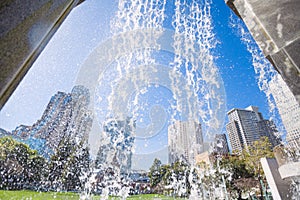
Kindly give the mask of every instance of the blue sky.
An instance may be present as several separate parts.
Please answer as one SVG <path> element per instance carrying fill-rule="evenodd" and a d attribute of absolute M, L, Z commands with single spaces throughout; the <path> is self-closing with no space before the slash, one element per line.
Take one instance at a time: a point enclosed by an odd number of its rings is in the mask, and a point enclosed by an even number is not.
<path fill-rule="evenodd" d="M 230 16 L 237 18 L 237 16 L 221 1 L 213 1 L 218 3 L 213 4 L 212 9 L 212 15 L 214 22 L 214 29 L 216 33 L 216 38 L 220 43 L 217 47 L 216 53 L 219 58 L 216 61 L 221 71 L 222 77 L 225 85 L 227 98 L 227 107 L 229 111 L 232 108 L 245 108 L 250 105 L 255 105 L 259 107 L 265 118 L 269 117 L 267 100 L 264 93 L 260 91 L 257 85 L 257 76 L 252 65 L 252 61 L 251 54 L 247 50 L 246 45 L 243 44 L 236 30 L 230 27 Z"/>
<path fill-rule="evenodd" d="M 85 60 L 95 48 L 106 40 L 111 37 L 110 26 L 110 21 L 117 9 L 117 3 L 112 3 L 109 1 L 87 0 L 72 11 L 30 70 L 9 100 L 0 112 L 0 127 L 10 131 L 20 124 L 31 125 L 40 118 L 50 99 L 57 91 L 70 92 L 76 80 L 77 74 Z M 256 75 L 252 66 L 251 55 L 247 50 L 236 30 L 229 26 L 230 17 L 237 18 L 226 5 L 223 0 L 213 0 L 211 9 L 213 24 L 213 32 L 218 43 L 213 52 L 216 57 L 215 62 L 218 67 L 223 80 L 226 94 L 226 100 L 227 110 L 234 108 L 245 108 L 250 105 L 254 105 L 259 107 L 265 118 L 269 118 L 271 114 L 269 113 L 267 101 L 264 93 L 260 91 L 257 85 Z M 172 1 L 167 1 L 167 8 L 168 12 L 164 22 L 164 28 L 171 28 L 172 14 L 174 13 L 173 9 Z"/>

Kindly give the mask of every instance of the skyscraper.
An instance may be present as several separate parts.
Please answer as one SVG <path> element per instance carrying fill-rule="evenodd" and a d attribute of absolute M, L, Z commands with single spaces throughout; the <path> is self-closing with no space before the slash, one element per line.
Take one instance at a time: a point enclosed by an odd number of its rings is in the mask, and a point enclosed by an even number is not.
<path fill-rule="evenodd" d="M 169 159 L 169 163 L 172 163 L 179 159 L 183 160 L 189 163 L 193 163 L 195 160 L 195 156 L 200 153 L 201 153 L 203 146 L 203 140 L 201 124 L 193 121 L 185 121 L 187 122 L 179 121 L 175 121 L 173 124 L 168 127 L 168 141 Z"/>
<path fill-rule="evenodd" d="M 11 133 L 17 138 L 21 138 L 23 142 L 28 143 L 30 147 L 39 151 L 39 153 L 49 158 L 55 151 L 61 140 L 67 137 L 75 141 L 80 141 L 86 143 L 88 142 L 89 133 L 92 125 L 93 117 L 92 111 L 88 109 L 90 98 L 89 90 L 83 86 L 78 85 L 73 88 L 71 93 L 59 92 L 52 96 L 41 118 L 31 126 L 20 125 Z"/>
<path fill-rule="evenodd" d="M 109 119 L 105 121 L 103 128 L 104 132 L 104 140 L 101 145 L 97 154 L 96 163 L 96 168 L 101 168 L 106 167 L 104 165 L 116 168 L 122 173 L 127 173 L 131 170 L 132 154 L 132 148 L 134 143 L 135 137 L 134 138 L 135 132 L 134 134 L 135 128 L 135 123 L 132 118 L 128 118 L 124 120 Z"/>
<path fill-rule="evenodd" d="M 88 108 L 90 99 L 89 90 L 83 86 L 78 85 L 73 87 L 71 93 L 59 92 L 52 97 L 46 109 L 43 114 L 41 119 L 33 125 L 31 134 L 34 134 L 35 137 L 39 137 L 44 139 L 47 141 L 47 145 L 52 149 L 55 149 L 60 141 L 64 137 L 71 137 L 77 140 L 84 140 L 87 142 L 89 134 L 90 129 L 92 124 L 93 116 L 92 112 Z"/>
<path fill-rule="evenodd" d="M 227 144 L 226 134 L 216 134 L 215 137 L 214 152 L 220 154 L 227 154 L 229 153 L 228 142 Z"/>
<path fill-rule="evenodd" d="M 296 99 L 286 84 L 281 77 L 282 76 L 276 75 L 270 82 L 270 88 L 280 115 L 284 126 L 287 133 L 286 138 L 287 143 L 290 147 L 299 148 L 300 146 L 300 106 L 296 100 Z"/>
<path fill-rule="evenodd" d="M 254 142 L 260 139 L 260 137 L 264 136 L 268 137 L 273 146 L 279 144 L 279 141 L 276 136 L 277 136 L 278 132 L 274 123 L 271 121 L 263 119 L 262 113 L 258 112 L 258 107 L 250 106 L 245 109 L 238 109 L 234 108 L 227 113 L 228 114 L 229 122 L 226 126 L 230 141 L 233 152 L 234 151 L 240 152 L 242 149 L 246 148 Z"/>

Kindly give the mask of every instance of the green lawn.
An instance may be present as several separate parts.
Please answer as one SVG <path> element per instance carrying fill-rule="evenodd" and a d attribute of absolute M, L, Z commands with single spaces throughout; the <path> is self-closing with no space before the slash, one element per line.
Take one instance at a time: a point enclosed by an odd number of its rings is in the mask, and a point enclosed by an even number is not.
<path fill-rule="evenodd" d="M 54 200 L 52 199 L 59 200 L 78 200 L 79 198 L 79 194 L 68 192 L 38 192 L 22 190 L 20 191 L 12 191 L 0 190 L 0 200 Z M 175 198 L 167 197 L 162 195 L 152 194 L 147 194 L 143 195 L 136 195 L 128 197 L 127 199 L 134 200 L 141 200 L 145 199 L 152 200 L 168 200 L 173 199 Z M 93 196 L 93 200 L 100 200 L 100 196 Z M 109 199 L 114 200 L 118 200 L 122 198 L 112 197 Z"/>
<path fill-rule="evenodd" d="M 0 190 L 0 200 L 51 200 L 55 199 L 60 200 L 72 200 L 79 199 L 79 195 L 75 193 L 69 193 L 71 192 L 66 193 L 50 192 L 38 192 L 22 190 L 20 191 L 12 191 Z"/>

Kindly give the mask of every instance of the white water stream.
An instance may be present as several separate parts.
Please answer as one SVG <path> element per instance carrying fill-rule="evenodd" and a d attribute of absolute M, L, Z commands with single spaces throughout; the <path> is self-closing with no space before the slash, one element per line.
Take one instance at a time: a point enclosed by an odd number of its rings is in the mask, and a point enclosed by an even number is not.
<path fill-rule="evenodd" d="M 92 106 L 96 119 L 93 126 L 93 131 L 102 132 L 102 145 L 111 146 L 106 150 L 107 158 L 101 163 L 101 171 L 113 167 L 116 172 L 112 177 L 106 177 L 102 191 L 103 199 L 107 198 L 109 194 L 115 194 L 126 198 L 129 190 L 124 181 L 123 176 L 133 168 L 150 166 L 143 161 L 158 158 L 167 163 L 169 140 L 172 134 L 168 133 L 168 127 L 177 122 L 193 122 L 201 124 L 202 130 L 202 143 L 196 143 L 195 135 L 189 135 L 188 151 L 183 143 L 178 142 L 179 149 L 186 153 L 193 170 L 195 162 L 195 154 L 210 151 L 209 144 L 214 140 L 214 135 L 221 132 L 226 114 L 226 102 L 223 82 L 212 51 L 216 44 L 210 11 L 211 1 L 207 0 L 196 1 L 175 0 L 173 5 L 169 5 L 166 0 L 135 0 L 119 0 L 117 13 L 111 20 L 111 38 L 97 47 L 90 55 L 81 69 L 78 79 L 78 83 L 86 86 L 96 96 Z M 275 107 L 268 85 L 275 73 L 273 69 L 253 43 L 250 37 L 238 26 L 241 35 L 241 39 L 247 46 L 248 51 L 252 54 L 255 72 L 259 75 L 258 83 L 260 90 L 265 91 L 272 113 Z M 205 198 L 206 192 L 194 184 L 191 190 L 191 199 L 198 199 Z M 186 186 L 178 180 L 173 182 L 169 187 L 175 187 L 178 194 L 183 194 L 186 190 Z M 218 198 L 224 195 L 224 186 L 215 187 L 215 193 L 210 196 Z M 164 27 L 164 21 L 172 15 L 172 27 Z M 103 131 L 103 126 L 110 126 L 114 121 L 114 129 L 109 131 Z M 166 14 L 167 6 L 173 7 L 173 13 Z M 213 169 L 204 173 L 214 174 Z M 117 188 L 113 193 L 111 188 Z"/>

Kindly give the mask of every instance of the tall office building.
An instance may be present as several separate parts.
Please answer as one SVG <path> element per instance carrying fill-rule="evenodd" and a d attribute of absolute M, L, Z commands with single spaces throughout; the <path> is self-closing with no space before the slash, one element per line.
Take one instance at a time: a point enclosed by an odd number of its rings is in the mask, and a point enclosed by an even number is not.
<path fill-rule="evenodd" d="M 229 150 L 227 141 L 226 134 L 217 134 L 215 135 L 214 148 L 214 152 L 218 154 L 222 154 L 222 155 L 230 153 L 229 152 Z"/>
<path fill-rule="evenodd" d="M 296 99 L 286 84 L 281 77 L 282 76 L 276 75 L 270 82 L 270 88 L 280 115 L 284 126 L 287 133 L 286 138 L 287 143 L 290 147 L 299 148 L 300 146 L 300 106 L 296 100 Z"/>
<path fill-rule="evenodd" d="M 71 93 L 59 92 L 52 96 L 41 118 L 31 126 L 19 125 L 11 134 L 17 139 L 22 139 L 22 142 L 26 143 L 33 149 L 38 150 L 38 152 L 48 158 L 54 153 L 60 142 L 64 138 L 69 138 L 75 141 L 87 143 L 88 142 L 89 134 L 93 120 L 93 115 L 92 111 L 88 109 L 90 98 L 89 90 L 83 86 L 77 85 L 72 89 Z"/>
<path fill-rule="evenodd" d="M 253 142 L 259 140 L 263 136 L 267 136 L 272 145 L 275 146 L 279 144 L 279 139 L 277 138 L 278 132 L 274 123 L 271 121 L 263 119 L 262 113 L 258 112 L 258 107 L 250 106 L 245 109 L 238 109 L 234 108 L 227 113 L 228 114 L 229 122 L 226 126 L 230 141 L 231 145 L 233 151 L 241 152 L 245 148 L 247 149 L 250 144 L 251 146 Z"/>
<path fill-rule="evenodd" d="M 169 163 L 172 163 L 179 159 L 185 161 L 189 163 L 193 163 L 195 160 L 195 156 L 200 153 L 202 152 L 203 144 L 203 140 L 201 124 L 193 121 L 175 121 L 173 124 L 168 127 L 168 141 L 169 159 Z"/>
<path fill-rule="evenodd" d="M 96 168 L 102 168 L 106 166 L 114 167 L 119 170 L 123 174 L 127 173 L 131 170 L 132 154 L 132 148 L 134 143 L 135 137 L 134 138 L 135 132 L 134 134 L 135 128 L 135 123 L 132 118 L 128 118 L 124 120 L 110 119 L 105 122 L 103 127 L 104 131 L 104 140 L 101 145 L 97 154 L 96 163 Z"/>

